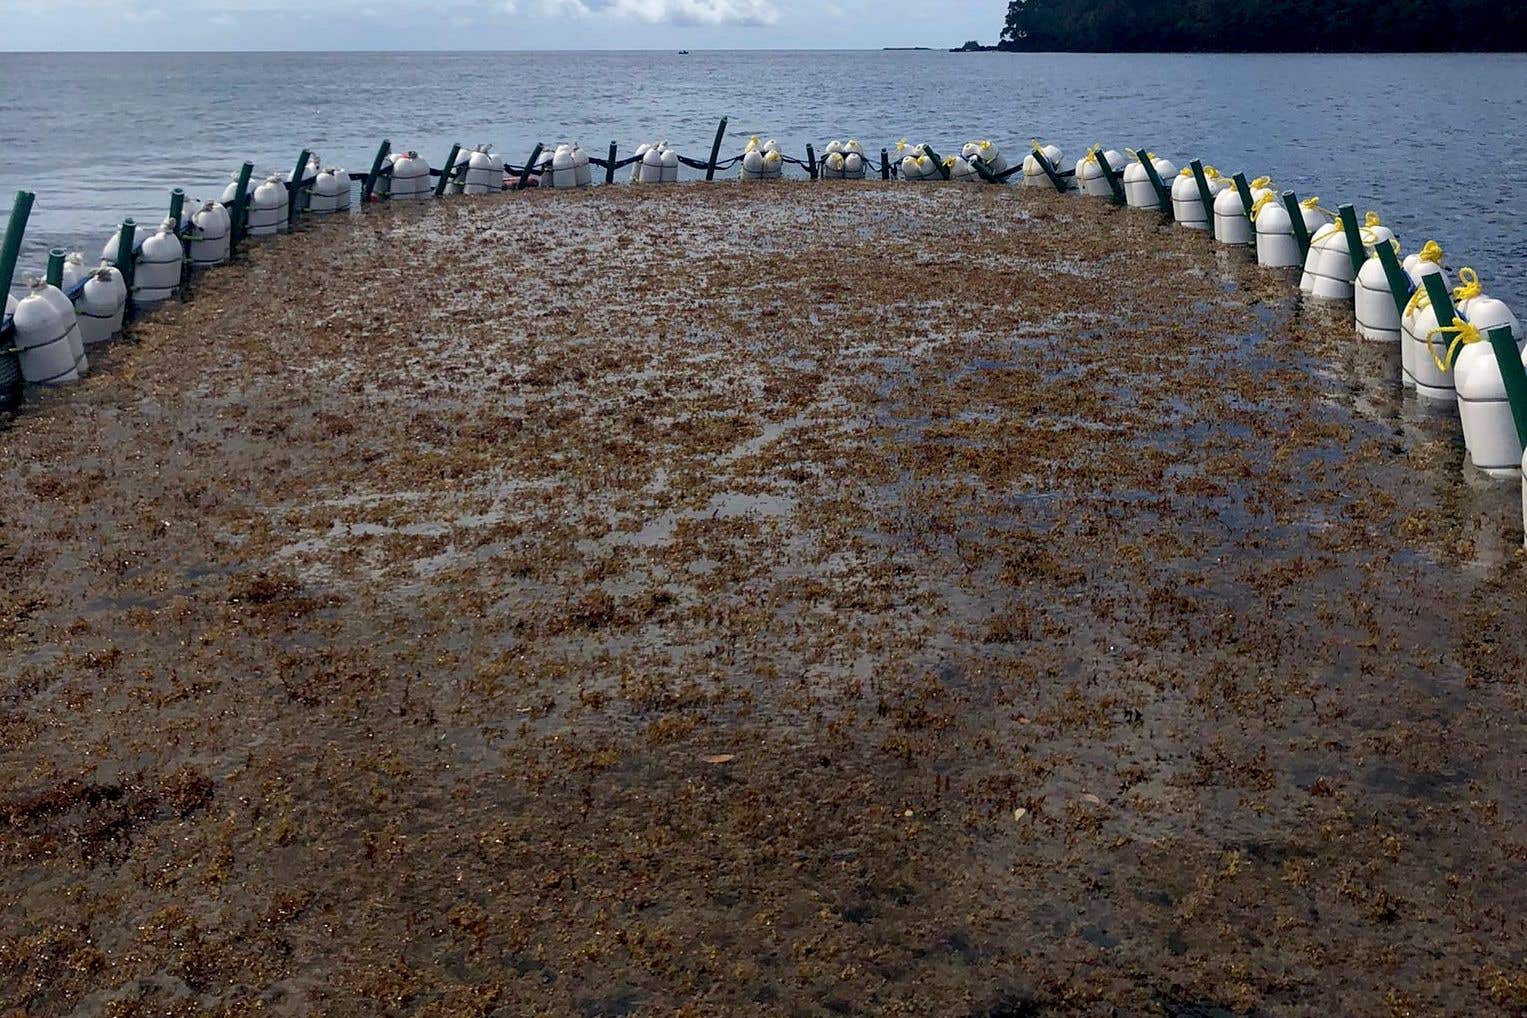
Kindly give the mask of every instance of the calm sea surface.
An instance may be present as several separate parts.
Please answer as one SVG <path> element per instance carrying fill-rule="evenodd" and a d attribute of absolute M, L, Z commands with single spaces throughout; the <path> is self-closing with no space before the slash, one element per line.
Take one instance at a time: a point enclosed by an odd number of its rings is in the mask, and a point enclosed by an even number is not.
<path fill-rule="evenodd" d="M 803 157 L 806 143 L 853 135 L 876 151 L 906 135 L 947 151 L 972 138 L 994 138 L 1011 154 L 1035 135 L 1060 145 L 1070 161 L 1094 140 L 1115 147 L 1146 145 L 1181 164 L 1197 156 L 1227 172 L 1268 173 L 1283 187 L 1380 212 L 1410 250 L 1433 236 L 1445 246 L 1450 266 L 1475 265 L 1490 290 L 1527 312 L 1527 55 L 1031 55 L 906 52 L 747 52 L 666 53 L 5 54 L 0 62 L 0 204 L 23 186 L 38 194 L 21 270 L 38 270 L 51 246 L 79 247 L 93 256 L 123 216 L 157 223 L 174 185 L 197 197 L 216 197 L 241 160 L 254 160 L 258 173 L 289 170 L 304 145 L 350 170 L 365 170 L 382 136 L 397 149 L 416 148 L 440 166 L 453 142 L 489 143 L 518 164 L 536 142 L 578 141 L 598 155 L 614 139 L 625 156 L 641 141 L 665 138 L 692 157 L 704 159 L 719 116 L 732 117 L 723 156 L 736 153 L 749 133 L 778 137 L 788 154 Z"/>

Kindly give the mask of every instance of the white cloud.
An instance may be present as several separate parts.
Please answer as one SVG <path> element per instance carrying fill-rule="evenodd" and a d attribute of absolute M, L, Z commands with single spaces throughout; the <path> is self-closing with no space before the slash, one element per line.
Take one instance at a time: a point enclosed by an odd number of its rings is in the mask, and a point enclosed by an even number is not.
<path fill-rule="evenodd" d="M 543 18 L 568 17 L 584 17 L 590 13 L 588 6 L 581 0 L 504 0 L 503 9 L 511 15 L 520 13 Z"/>
<path fill-rule="evenodd" d="M 652 24 L 709 25 L 763 25 L 775 23 L 778 19 L 778 10 L 770 0 L 616 0 L 607 8 L 611 13 Z"/>

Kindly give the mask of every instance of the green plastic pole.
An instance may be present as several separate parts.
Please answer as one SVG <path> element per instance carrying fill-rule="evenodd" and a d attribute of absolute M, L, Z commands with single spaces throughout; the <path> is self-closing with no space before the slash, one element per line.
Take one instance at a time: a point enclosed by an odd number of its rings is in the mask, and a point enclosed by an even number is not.
<path fill-rule="evenodd" d="M 456 160 L 461 148 L 460 143 L 453 143 L 435 188 L 435 196 L 440 197 L 444 194 L 447 185 L 456 172 Z"/>
<path fill-rule="evenodd" d="M 538 142 L 534 147 L 531 154 L 526 162 L 518 179 L 517 189 L 525 189 L 528 179 L 532 169 L 542 152 L 544 147 L 543 144 Z"/>
<path fill-rule="evenodd" d="M 985 182 L 1001 184 L 1001 181 L 986 167 L 985 162 L 978 158 L 970 163 L 977 173 Z"/>
<path fill-rule="evenodd" d="M 712 182 L 716 173 L 718 156 L 722 142 L 726 132 L 729 118 L 724 115 L 720 121 L 713 143 L 707 166 L 706 181 Z"/>
<path fill-rule="evenodd" d="M 1201 201 L 1206 213 L 1208 228 L 1212 236 L 1214 225 L 1214 199 L 1209 188 L 1201 160 L 1194 159 L 1189 163 L 1196 181 Z"/>
<path fill-rule="evenodd" d="M 55 248 L 50 250 L 45 277 L 48 284 L 58 288 L 62 288 L 62 281 L 65 253 L 63 249 Z"/>
<path fill-rule="evenodd" d="M 818 179 L 818 169 L 813 145 L 808 143 L 807 148 L 807 153 L 808 171 L 810 179 L 814 180 Z"/>
<path fill-rule="evenodd" d="M 1432 273 L 1425 276 L 1423 280 L 1435 314 L 1437 325 L 1441 327 L 1450 326 L 1457 313 L 1449 292 L 1439 273 Z"/>
<path fill-rule="evenodd" d="M 254 168 L 252 162 L 243 162 L 236 183 L 236 190 L 231 218 L 230 235 L 230 259 L 235 252 L 238 244 L 243 238 L 247 229 L 247 218 L 248 186 Z"/>
<path fill-rule="evenodd" d="M 605 177 L 605 184 L 614 184 L 615 165 L 617 161 L 617 145 L 615 141 L 611 141 L 609 148 Z"/>
<path fill-rule="evenodd" d="M 1398 311 L 1402 317 L 1414 292 L 1414 288 L 1400 263 L 1392 244 L 1384 243 L 1376 245 L 1376 255 L 1384 269 L 1390 290 Z"/>
<path fill-rule="evenodd" d="M 1254 205 L 1254 201 L 1251 190 L 1244 173 L 1236 173 L 1232 179 L 1242 202 L 1245 213 L 1249 219 Z"/>
<path fill-rule="evenodd" d="M 1360 273 L 1366 259 L 1365 250 L 1354 207 L 1349 204 L 1339 206 L 1338 212 L 1346 236 L 1349 256 L 1355 276 Z"/>
<path fill-rule="evenodd" d="M 35 198 L 34 193 L 19 189 L 14 199 L 11 214 L 8 220 L 3 242 L 0 246 L 0 298 L 9 294 L 25 230 Z"/>
<path fill-rule="evenodd" d="M 1520 443 L 1527 449 L 1527 371 L 1523 367 L 1515 340 L 1510 327 L 1504 326 L 1487 331 L 1487 338 L 1494 349 L 1504 382 L 1510 407 Z"/>
<path fill-rule="evenodd" d="M 881 173 L 882 181 L 890 181 L 890 168 L 889 153 L 888 149 L 882 148 Z"/>
<path fill-rule="evenodd" d="M 135 220 L 130 217 L 123 220 L 119 231 L 117 253 L 115 265 L 122 277 L 127 293 L 127 297 L 124 312 L 124 320 L 132 318 L 133 304 L 132 294 L 134 279 L 134 269 L 133 246 L 136 228 Z"/>
<path fill-rule="evenodd" d="M 1059 175 L 1037 142 L 1031 142 L 1031 148 L 1035 159 L 1051 182 L 1057 192 L 1064 192 L 1066 188 L 1065 182 Z"/>
<path fill-rule="evenodd" d="M 925 143 L 922 147 L 923 153 L 929 157 L 935 164 L 942 178 L 947 181 L 951 176 L 949 169 L 945 166 L 941 157 Z"/>
<path fill-rule="evenodd" d="M 176 187 L 171 192 L 169 211 L 169 217 L 173 224 L 173 229 L 176 235 L 179 236 L 182 213 L 184 208 L 185 194 L 184 189 Z"/>
<path fill-rule="evenodd" d="M 1149 154 L 1148 148 L 1143 147 L 1136 150 L 1136 157 L 1144 168 L 1150 181 L 1158 196 L 1158 207 L 1164 217 L 1170 220 L 1174 218 L 1170 189 L 1160 177 Z"/>
<path fill-rule="evenodd" d="M 1301 260 L 1307 258 L 1311 240 L 1308 229 L 1304 221 L 1302 208 L 1295 192 L 1291 190 L 1282 192 L 1282 200 L 1291 220 L 1291 229 L 1299 248 Z"/>
<path fill-rule="evenodd" d="M 288 228 L 294 227 L 300 208 L 300 202 L 303 192 L 305 172 L 310 156 L 309 150 L 304 148 L 300 153 L 288 187 L 289 194 L 288 205 Z"/>
<path fill-rule="evenodd" d="M 368 203 L 372 199 L 377 179 L 380 174 L 383 163 L 390 152 L 390 141 L 384 138 L 380 144 L 362 188 L 361 199 L 362 204 Z"/>

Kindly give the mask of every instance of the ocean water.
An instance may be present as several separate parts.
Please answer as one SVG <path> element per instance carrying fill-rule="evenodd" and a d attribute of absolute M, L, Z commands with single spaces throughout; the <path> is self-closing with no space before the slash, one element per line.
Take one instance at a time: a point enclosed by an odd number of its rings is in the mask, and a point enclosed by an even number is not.
<path fill-rule="evenodd" d="M 720 116 L 732 118 L 723 156 L 737 153 L 750 133 L 776 137 L 790 155 L 804 157 L 805 144 L 853 135 L 875 152 L 905 136 L 946 151 L 974 138 L 991 138 L 1013 154 L 1035 136 L 1060 145 L 1071 162 L 1090 144 L 1146 147 L 1183 165 L 1196 156 L 1228 173 L 1270 174 L 1280 187 L 1380 212 L 1410 251 L 1432 237 L 1444 244 L 1449 266 L 1474 265 L 1490 291 L 1527 310 L 1527 55 L 1239 55 L 951 54 L 946 52 L 712 51 L 683 56 L 669 52 L 466 53 L 6 54 L 0 62 L 0 204 L 24 186 L 37 194 L 20 270 L 40 270 L 49 247 L 79 248 L 93 257 L 124 216 L 152 224 L 162 218 L 174 185 L 200 198 L 216 197 L 242 160 L 253 160 L 257 173 L 288 172 L 303 146 L 353 171 L 367 169 L 381 137 L 441 164 L 452 143 L 491 143 L 512 162 L 522 162 L 536 142 L 578 141 L 598 155 L 614 140 L 624 156 L 642 141 L 664 138 L 688 155 L 704 159 Z"/>

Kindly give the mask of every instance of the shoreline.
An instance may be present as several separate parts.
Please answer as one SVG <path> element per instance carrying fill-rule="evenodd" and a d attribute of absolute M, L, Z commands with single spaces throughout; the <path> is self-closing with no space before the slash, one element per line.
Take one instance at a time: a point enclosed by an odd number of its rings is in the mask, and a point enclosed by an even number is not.
<path fill-rule="evenodd" d="M 1 1004 L 46 1013 L 199 1006 L 222 1011 L 597 1014 L 690 1007 L 741 1015 L 800 1010 L 1079 1014 L 1197 1005 L 1290 1014 L 1520 1007 L 1514 918 L 1526 907 L 1518 769 L 1527 557 L 1518 545 L 1518 491 L 1466 480 L 1455 426 L 1408 411 L 1392 388 L 1394 350 L 1352 340 L 1348 312 L 1300 305 L 1283 277 L 1152 218 L 1036 189 L 786 184 L 529 192 L 372 208 L 247 247 L 247 259 L 198 278 L 195 300 L 150 316 L 77 387 L 44 394 L 0 440 L 10 508 L 3 537 L 4 849 Z"/>

